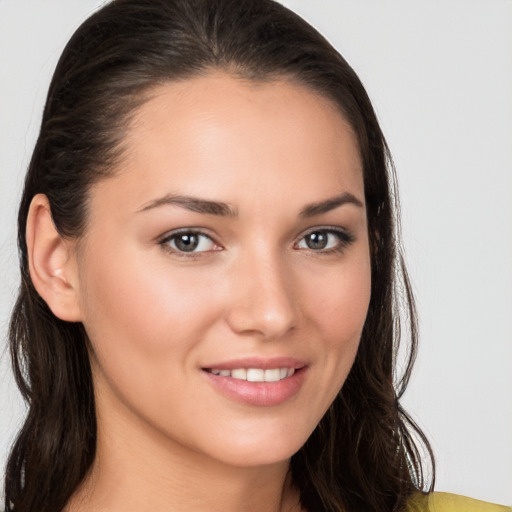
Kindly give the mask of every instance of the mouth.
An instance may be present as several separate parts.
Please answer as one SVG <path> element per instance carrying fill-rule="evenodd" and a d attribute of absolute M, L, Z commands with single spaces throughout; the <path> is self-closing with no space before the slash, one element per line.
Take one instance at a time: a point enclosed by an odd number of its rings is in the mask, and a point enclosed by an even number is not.
<path fill-rule="evenodd" d="M 279 381 L 293 376 L 296 370 L 294 367 L 283 367 L 279 368 L 272 368 L 268 369 L 256 368 L 239 368 L 229 369 L 205 368 L 204 371 L 213 375 L 251 382 L 266 382 L 270 383 Z"/>
<path fill-rule="evenodd" d="M 293 398 L 300 390 L 305 380 L 308 366 L 304 363 L 291 358 L 277 358 L 273 360 L 248 359 L 219 364 L 215 364 L 210 367 L 201 368 L 210 385 L 228 399 L 243 403 L 247 405 L 268 407 L 282 404 Z"/>

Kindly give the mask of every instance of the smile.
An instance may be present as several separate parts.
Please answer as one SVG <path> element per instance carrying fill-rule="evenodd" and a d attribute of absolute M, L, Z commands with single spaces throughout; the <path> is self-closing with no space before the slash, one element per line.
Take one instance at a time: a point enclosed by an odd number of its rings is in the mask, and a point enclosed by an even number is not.
<path fill-rule="evenodd" d="M 223 377 L 230 377 L 234 379 L 242 380 L 250 382 L 276 382 L 292 376 L 295 372 L 295 368 L 288 368 L 285 367 L 281 368 L 264 369 L 258 368 L 239 368 L 230 370 L 226 369 L 205 369 L 209 373 Z"/>
<path fill-rule="evenodd" d="M 202 368 L 203 374 L 211 386 L 222 395 L 231 400 L 248 405 L 264 407 L 275 406 L 285 403 L 299 392 L 305 379 L 308 368 L 305 364 L 291 358 L 277 358 L 285 360 L 277 361 L 240 361 L 221 364 Z"/>

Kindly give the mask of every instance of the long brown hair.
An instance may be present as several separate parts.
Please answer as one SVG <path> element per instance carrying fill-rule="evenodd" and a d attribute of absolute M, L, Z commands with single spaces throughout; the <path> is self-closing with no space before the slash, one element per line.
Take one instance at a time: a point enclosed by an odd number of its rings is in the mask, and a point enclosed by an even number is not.
<path fill-rule="evenodd" d="M 291 475 L 305 509 L 311 512 L 332 511 L 399 511 L 414 492 L 431 489 L 423 469 L 423 454 L 431 464 L 430 475 L 433 482 L 433 458 L 427 440 L 398 402 L 407 384 L 416 353 L 417 337 L 414 304 L 398 241 L 398 208 L 394 173 L 389 151 L 365 89 L 348 63 L 315 29 L 289 10 L 272 0 L 114 0 L 94 14 L 77 30 L 62 53 L 50 86 L 39 135 L 28 170 L 18 218 L 21 286 L 10 324 L 11 354 L 16 381 L 29 406 L 28 415 L 14 445 L 8 463 L 5 482 L 5 510 L 55 512 L 62 509 L 88 471 L 95 457 L 96 425 L 93 386 L 87 350 L 88 341 L 82 324 L 64 322 L 55 317 L 36 291 L 29 276 L 25 235 L 28 208 L 33 197 L 40 192 L 48 196 L 55 226 L 62 236 L 81 237 L 87 228 L 88 191 L 93 183 L 111 175 L 122 150 L 123 135 L 129 118 L 155 84 L 188 78 L 218 68 L 247 79 L 268 80 L 286 77 L 335 102 L 357 135 L 362 160 L 372 263 L 372 285 L 370 305 L 355 363 L 341 391 L 308 441 L 291 459 Z M 402 375 L 394 374 L 401 332 L 407 332 L 407 355 Z M 410 327 L 406 329 L 400 321 L 401 314 Z"/>

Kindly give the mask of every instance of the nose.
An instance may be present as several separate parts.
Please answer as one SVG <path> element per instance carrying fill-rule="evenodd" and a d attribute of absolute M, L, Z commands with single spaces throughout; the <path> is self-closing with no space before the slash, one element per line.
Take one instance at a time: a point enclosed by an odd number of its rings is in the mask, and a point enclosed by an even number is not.
<path fill-rule="evenodd" d="M 297 326 L 298 316 L 296 297 L 297 293 L 290 271 L 279 257 L 272 257 L 268 252 L 264 255 L 246 258 L 238 262 L 230 278 L 231 282 L 231 295 L 229 309 L 227 313 L 227 321 L 231 329 L 238 334 L 250 335 L 271 340 L 284 336 Z"/>

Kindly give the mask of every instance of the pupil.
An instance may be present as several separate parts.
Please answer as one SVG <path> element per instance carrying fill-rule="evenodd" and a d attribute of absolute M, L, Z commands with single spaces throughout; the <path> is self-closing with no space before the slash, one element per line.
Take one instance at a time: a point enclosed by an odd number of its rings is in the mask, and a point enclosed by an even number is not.
<path fill-rule="evenodd" d="M 327 238 L 328 240 L 327 234 L 319 232 L 317 233 L 312 233 L 306 237 L 306 242 L 307 246 L 311 249 L 324 249 L 327 244 Z"/>
<path fill-rule="evenodd" d="M 197 235 L 193 234 L 182 234 L 176 239 L 175 243 L 177 248 L 182 251 L 189 252 L 193 251 L 198 245 L 199 240 Z"/>

